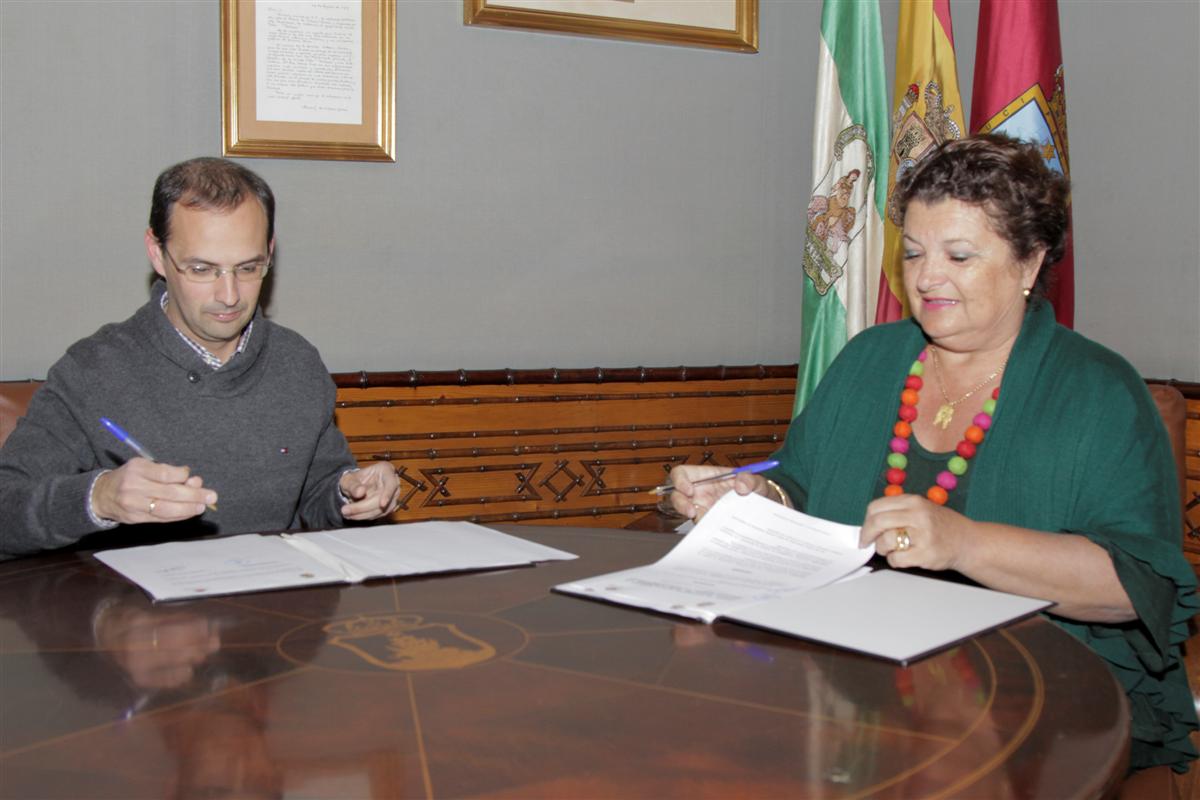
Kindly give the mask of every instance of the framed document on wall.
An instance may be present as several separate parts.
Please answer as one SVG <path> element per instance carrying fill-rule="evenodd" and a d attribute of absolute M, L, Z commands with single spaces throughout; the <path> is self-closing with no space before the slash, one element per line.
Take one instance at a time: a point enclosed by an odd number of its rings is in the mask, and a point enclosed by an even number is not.
<path fill-rule="evenodd" d="M 758 0 L 464 0 L 464 22 L 469 25 L 487 25 L 521 28 L 580 35 L 620 38 L 647 42 L 719 48 L 748 52 L 758 52 Z"/>
<path fill-rule="evenodd" d="M 222 120 L 223 155 L 236 156 L 375 161 L 394 161 L 395 0 L 221 0 Z"/>

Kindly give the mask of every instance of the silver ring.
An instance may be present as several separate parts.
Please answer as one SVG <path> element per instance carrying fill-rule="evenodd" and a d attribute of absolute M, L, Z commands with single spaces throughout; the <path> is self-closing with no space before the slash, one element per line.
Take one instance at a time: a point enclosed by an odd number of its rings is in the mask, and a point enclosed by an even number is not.
<path fill-rule="evenodd" d="M 156 507 L 156 500 L 151 499 L 149 503 L 148 512 L 149 514 L 153 515 Z"/>
<path fill-rule="evenodd" d="M 908 550 L 911 546 L 911 538 L 906 529 L 901 529 L 897 535 L 896 542 L 896 550 L 901 551 Z"/>

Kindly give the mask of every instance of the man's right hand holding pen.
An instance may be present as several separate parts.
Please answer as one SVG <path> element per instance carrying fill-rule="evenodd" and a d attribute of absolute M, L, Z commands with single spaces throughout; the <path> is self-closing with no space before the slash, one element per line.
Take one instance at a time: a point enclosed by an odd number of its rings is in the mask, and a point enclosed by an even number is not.
<path fill-rule="evenodd" d="M 188 467 L 165 464 L 135 456 L 120 467 L 100 475 L 93 484 L 91 501 L 93 514 L 98 518 L 124 524 L 155 522 L 174 522 L 198 516 L 209 506 L 215 506 L 219 497 L 215 491 L 204 487 L 201 476 L 191 475 Z"/>

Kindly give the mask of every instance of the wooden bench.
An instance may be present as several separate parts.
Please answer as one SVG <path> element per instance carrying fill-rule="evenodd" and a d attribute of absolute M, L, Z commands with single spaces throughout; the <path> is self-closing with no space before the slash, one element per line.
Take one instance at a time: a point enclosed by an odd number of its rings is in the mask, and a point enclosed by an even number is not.
<path fill-rule="evenodd" d="M 333 374 L 338 390 L 336 418 L 361 464 L 386 459 L 396 466 L 404 486 L 403 502 L 395 520 L 458 519 L 620 527 L 653 509 L 653 498 L 644 491 L 662 481 L 670 467 L 678 463 L 711 463 L 734 466 L 762 459 L 780 445 L 791 413 L 796 365 L 770 366 L 408 372 L 362 372 Z M 1149 381 L 1173 385 L 1185 396 L 1185 551 L 1200 572 L 1200 383 Z M 0 381 L 0 445 L 24 410 L 39 381 Z"/>
<path fill-rule="evenodd" d="M 654 507 L 647 493 L 676 463 L 711 463 L 735 466 L 764 458 L 781 444 L 790 417 L 795 384 L 795 365 L 768 366 L 604 369 L 338 373 L 333 376 L 338 386 L 337 420 L 360 463 L 388 459 L 400 471 L 405 496 L 396 521 L 438 518 L 543 523 L 568 520 L 573 524 L 619 527 Z M 1184 395 L 1186 406 L 1170 432 L 1187 477 L 1180 483 L 1186 503 L 1184 546 L 1200 572 L 1200 384 L 1171 381 L 1149 381 L 1157 399 L 1166 383 Z"/>
<path fill-rule="evenodd" d="M 662 482 L 675 463 L 705 463 L 734 466 L 761 460 L 780 446 L 792 413 L 796 365 L 775 366 L 646 368 L 563 370 L 505 370 L 334 374 L 338 389 L 336 420 L 361 464 L 384 459 L 397 467 L 402 483 L 402 502 L 394 520 L 450 519 L 622 527 L 655 508 L 648 490 Z"/>
<path fill-rule="evenodd" d="M 1184 526 L 1183 545 L 1186 556 L 1200 575 L 1200 384 L 1174 381 L 1152 381 L 1148 383 L 1170 437 L 1180 476 L 1180 489 L 1184 507 Z"/>

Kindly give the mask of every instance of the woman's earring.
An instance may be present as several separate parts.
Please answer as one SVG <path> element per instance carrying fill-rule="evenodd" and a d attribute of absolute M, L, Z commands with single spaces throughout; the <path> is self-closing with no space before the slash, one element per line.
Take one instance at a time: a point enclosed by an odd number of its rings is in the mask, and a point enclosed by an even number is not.
<path fill-rule="evenodd" d="M 1024 288 L 1023 293 L 1024 297 L 1028 298 L 1030 296 L 1031 290 L 1028 288 Z"/>

